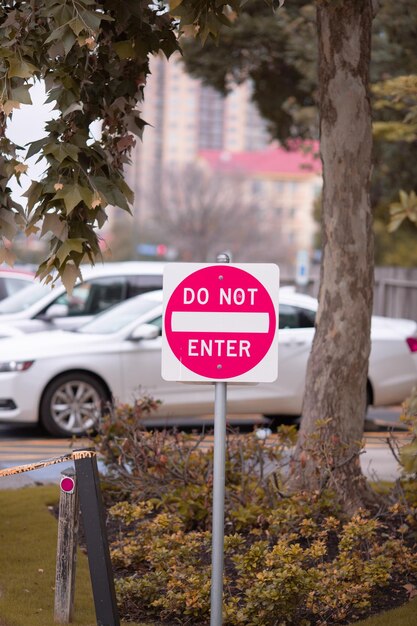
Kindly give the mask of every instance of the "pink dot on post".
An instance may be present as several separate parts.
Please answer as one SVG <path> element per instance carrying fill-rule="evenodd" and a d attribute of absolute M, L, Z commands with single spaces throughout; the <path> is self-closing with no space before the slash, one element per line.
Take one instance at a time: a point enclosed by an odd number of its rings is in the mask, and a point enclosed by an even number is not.
<path fill-rule="evenodd" d="M 73 493 L 75 485 L 75 482 L 73 478 L 68 477 L 64 477 L 61 479 L 60 486 L 62 491 L 66 493 Z"/>

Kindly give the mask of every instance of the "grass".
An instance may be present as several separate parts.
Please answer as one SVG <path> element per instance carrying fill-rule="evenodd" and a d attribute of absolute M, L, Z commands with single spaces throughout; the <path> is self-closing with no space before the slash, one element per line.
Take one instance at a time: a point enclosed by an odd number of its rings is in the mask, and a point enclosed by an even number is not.
<path fill-rule="evenodd" d="M 59 498 L 59 486 L 43 486 L 0 491 L 0 626 L 54 626 L 53 616 L 56 548 L 57 538 L 57 521 L 48 510 L 47 505 L 56 504 Z M 73 626 L 96 626 L 96 621 L 87 558 L 81 551 L 77 558 L 77 567 L 75 597 L 75 606 Z M 130 623 L 129 626 L 147 626 L 136 624 Z"/>
<path fill-rule="evenodd" d="M 416 626 L 417 620 L 416 616 L 417 612 L 417 598 L 414 598 L 412 601 L 398 608 L 380 614 L 371 618 L 355 623 L 355 626 Z"/>
<path fill-rule="evenodd" d="M 43 486 L 12 490 L 0 491 L 0 626 L 54 626 L 53 615 L 57 524 L 56 520 L 46 507 L 57 503 L 59 496 L 58 486 Z M 84 553 L 78 553 L 75 601 L 75 619 L 72 626 L 96 626 L 96 622 L 87 559 Z M 356 623 L 355 626 L 416 626 L 417 597 L 404 606 Z M 125 626 L 153 626 L 149 624 L 125 623 Z"/>

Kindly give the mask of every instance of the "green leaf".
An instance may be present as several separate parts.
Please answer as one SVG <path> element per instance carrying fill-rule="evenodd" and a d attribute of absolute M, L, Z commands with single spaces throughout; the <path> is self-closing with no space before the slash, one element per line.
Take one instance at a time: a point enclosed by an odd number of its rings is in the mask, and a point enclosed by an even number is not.
<path fill-rule="evenodd" d="M 63 25 L 53 31 L 52 32 L 44 42 L 45 44 L 50 43 L 56 40 L 60 40 L 62 38 L 65 26 Z"/>
<path fill-rule="evenodd" d="M 93 196 L 93 192 L 87 187 L 83 186 L 79 186 L 78 189 L 84 203 L 88 208 L 92 208 Z"/>
<path fill-rule="evenodd" d="M 399 193 L 401 205 L 405 208 L 408 206 L 408 195 L 404 190 L 400 190 Z"/>
<path fill-rule="evenodd" d="M 107 203 L 118 207 L 123 209 L 130 213 L 131 211 L 125 196 L 115 184 L 111 181 L 104 177 L 91 177 L 90 179 L 92 184 L 99 193 L 103 196 Z"/>
<path fill-rule="evenodd" d="M 29 147 L 26 156 L 27 159 L 37 154 L 42 151 L 44 147 L 48 142 L 48 138 L 42 138 L 42 139 L 31 142 L 27 144 Z"/>
<path fill-rule="evenodd" d="M 120 190 L 124 195 L 129 203 L 133 205 L 134 199 L 134 194 L 132 190 L 127 184 L 124 179 L 119 179 L 116 184 Z"/>
<path fill-rule="evenodd" d="M 62 113 L 62 117 L 64 118 L 73 112 L 78 111 L 83 111 L 83 103 L 79 102 L 74 102 L 66 108 Z"/>
<path fill-rule="evenodd" d="M 69 22 L 69 26 L 75 35 L 78 37 L 81 32 L 86 29 L 84 22 L 77 17 L 76 17 Z"/>
<path fill-rule="evenodd" d="M 181 3 L 182 5 L 183 0 L 170 0 L 169 4 L 170 10 L 170 12 L 175 14 L 175 9 L 177 9 L 178 8 Z"/>
<path fill-rule="evenodd" d="M 99 14 L 91 11 L 84 11 L 82 14 L 82 18 L 88 27 L 94 32 L 98 32 L 102 19 L 104 19 L 104 15 Z"/>
<path fill-rule="evenodd" d="M 61 220 L 57 214 L 58 213 L 48 213 L 44 215 L 42 229 L 40 237 L 42 237 L 49 232 L 52 232 L 56 237 L 62 241 L 67 240 L 68 236 L 68 226 L 65 221 Z"/>
<path fill-rule="evenodd" d="M 107 215 L 104 210 L 100 209 L 99 209 L 96 215 L 96 220 L 99 228 L 102 228 L 108 219 Z"/>
<path fill-rule="evenodd" d="M 14 253 L 8 248 L 0 244 L 0 263 L 5 263 L 8 265 L 13 266 L 16 260 L 16 257 Z"/>
<path fill-rule="evenodd" d="M 24 84 L 14 88 L 12 88 L 12 99 L 17 101 L 23 104 L 31 105 L 32 103 L 31 97 L 29 92 L 31 85 Z"/>
<path fill-rule="evenodd" d="M 33 181 L 29 188 L 23 196 L 28 198 L 27 206 L 29 211 L 33 209 L 36 203 L 38 202 L 43 190 L 43 184 L 37 181 Z"/>
<path fill-rule="evenodd" d="M 387 231 L 391 233 L 397 230 L 404 220 L 406 216 L 405 215 L 405 214 L 400 215 L 402 216 L 396 217 L 391 219 L 389 225 L 388 223 Z"/>
<path fill-rule="evenodd" d="M 9 78 L 16 77 L 26 79 L 32 77 L 34 73 L 38 71 L 38 68 L 32 64 L 22 59 L 15 57 L 8 60 L 9 64 L 8 75 Z"/>
<path fill-rule="evenodd" d="M 73 32 L 69 29 L 67 29 L 62 39 L 63 46 L 64 46 L 65 55 L 66 57 L 74 45 L 77 41 L 77 39 Z"/>
<path fill-rule="evenodd" d="M 58 251 L 56 255 L 62 266 L 66 258 L 69 257 L 72 252 L 82 253 L 83 249 L 83 244 L 85 240 L 80 238 L 75 239 L 68 239 L 60 246 Z"/>
<path fill-rule="evenodd" d="M 72 261 L 66 263 L 64 270 L 61 273 L 61 279 L 67 291 L 71 296 L 73 288 L 78 278 L 82 278 L 80 270 L 76 266 Z"/>
<path fill-rule="evenodd" d="M 78 185 L 70 186 L 69 185 L 64 187 L 63 194 L 63 198 L 67 214 L 68 216 L 78 204 L 83 201 Z"/>
<path fill-rule="evenodd" d="M 413 443 L 403 446 L 400 451 L 400 457 L 401 463 L 407 473 L 415 474 L 417 471 L 417 441 L 413 442 Z"/>
<path fill-rule="evenodd" d="M 78 158 L 79 148 L 73 144 L 65 143 L 60 143 L 56 144 L 49 144 L 44 150 L 44 155 L 52 154 L 56 158 L 59 163 L 62 163 L 67 157 L 74 161 L 78 163 Z"/>
<path fill-rule="evenodd" d="M 161 49 L 164 53 L 167 59 L 171 58 L 170 57 L 174 52 L 178 51 L 178 43 L 177 39 L 173 33 L 169 36 L 163 41 L 161 41 L 160 45 Z"/>
<path fill-rule="evenodd" d="M 135 57 L 135 49 L 132 40 L 123 41 L 117 42 L 113 44 L 113 48 L 120 59 L 127 59 Z"/>
<path fill-rule="evenodd" d="M 13 212 L 7 209 L 3 208 L 0 211 L 0 236 L 4 236 L 11 241 L 14 237 L 18 229 L 16 223 Z"/>

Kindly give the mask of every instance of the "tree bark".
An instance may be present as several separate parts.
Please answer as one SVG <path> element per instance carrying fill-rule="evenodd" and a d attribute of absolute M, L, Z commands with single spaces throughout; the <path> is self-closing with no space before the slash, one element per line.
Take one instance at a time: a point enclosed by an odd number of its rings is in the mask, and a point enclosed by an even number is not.
<path fill-rule="evenodd" d="M 373 298 L 373 233 L 369 191 L 372 143 L 371 110 L 368 92 L 368 78 L 371 44 L 372 0 L 320 0 L 317 10 L 318 18 L 320 109 L 320 141 L 324 180 L 322 217 L 323 251 L 316 332 L 308 365 L 302 420 L 294 459 L 293 482 L 298 487 L 316 490 L 326 486 L 335 490 L 345 510 L 351 512 L 369 503 L 372 493 L 361 471 L 359 457 L 365 415 L 368 362 L 370 350 L 370 328 Z"/>

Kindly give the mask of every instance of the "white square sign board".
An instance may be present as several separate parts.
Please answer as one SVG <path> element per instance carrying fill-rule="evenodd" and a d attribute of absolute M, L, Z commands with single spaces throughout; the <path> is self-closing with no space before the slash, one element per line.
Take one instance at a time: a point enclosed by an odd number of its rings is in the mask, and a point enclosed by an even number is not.
<path fill-rule="evenodd" d="M 169 381 L 192 382 L 228 382 L 241 383 L 274 382 L 278 374 L 279 267 L 268 263 L 238 264 L 220 263 L 210 264 L 172 263 L 165 266 L 163 282 L 163 306 L 162 377 Z"/>

